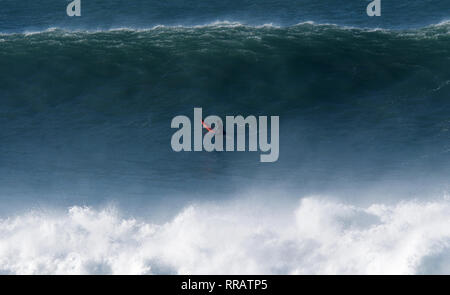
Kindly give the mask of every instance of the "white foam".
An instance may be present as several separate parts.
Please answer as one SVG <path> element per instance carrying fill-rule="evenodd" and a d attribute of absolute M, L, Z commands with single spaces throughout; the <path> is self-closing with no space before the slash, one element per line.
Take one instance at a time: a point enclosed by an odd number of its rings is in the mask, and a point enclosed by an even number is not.
<path fill-rule="evenodd" d="M 444 20 L 440 22 L 439 23 L 430 25 L 431 27 L 435 27 L 446 26 L 450 25 L 450 20 Z"/>
<path fill-rule="evenodd" d="M 57 31 L 59 29 L 55 27 L 51 27 L 43 31 L 26 31 L 22 34 L 26 36 L 31 36 L 44 33 L 53 32 Z"/>
<path fill-rule="evenodd" d="M 284 212 L 274 212 L 263 204 L 241 201 L 218 205 L 194 205 L 186 208 L 166 224 L 154 224 L 130 218 L 124 218 L 114 209 L 95 210 L 87 207 L 73 207 L 64 214 L 37 213 L 33 212 L 12 218 L 0 220 L 0 272 L 19 274 L 76 274 L 99 273 L 128 274 L 172 273 L 183 274 L 410 274 L 417 273 L 424 269 L 443 269 L 442 265 L 450 261 L 428 257 L 447 257 L 450 238 L 450 203 L 448 199 L 424 203 L 416 201 L 407 201 L 394 204 L 375 204 L 363 208 L 316 197 L 303 198 L 297 206 L 285 206 Z"/>
<path fill-rule="evenodd" d="M 419 29 L 404 29 L 400 30 L 396 29 L 379 28 L 361 27 L 341 25 L 330 23 L 317 23 L 313 21 L 306 21 L 300 22 L 292 26 L 282 26 L 271 23 L 267 23 L 259 25 L 252 25 L 237 21 L 217 20 L 215 21 L 197 25 L 165 25 L 159 24 L 147 27 L 115 27 L 107 29 L 77 29 L 51 27 L 47 29 L 39 31 L 30 31 L 10 33 L 4 33 L 0 32 L 0 36 L 15 35 L 21 35 L 30 36 L 38 34 L 56 31 L 61 31 L 69 33 L 96 33 L 120 31 L 143 32 L 161 29 L 186 29 L 211 28 L 230 28 L 237 27 L 260 28 L 286 28 L 307 25 L 311 25 L 317 27 L 331 27 L 343 30 L 359 30 L 372 32 L 372 31 L 395 32 L 404 32 L 404 31 L 413 33 L 421 30 Z M 428 28 L 447 26 L 450 22 L 449 20 L 444 20 L 438 23 L 423 27 Z"/>

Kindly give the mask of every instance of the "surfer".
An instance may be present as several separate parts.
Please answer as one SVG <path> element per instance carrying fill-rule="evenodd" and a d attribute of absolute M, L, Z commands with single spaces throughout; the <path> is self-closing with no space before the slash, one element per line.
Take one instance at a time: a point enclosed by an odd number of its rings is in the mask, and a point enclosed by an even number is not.
<path fill-rule="evenodd" d="M 221 122 L 216 122 L 218 123 L 214 123 L 218 125 L 217 132 L 217 134 L 221 134 L 226 135 L 226 133 L 224 129 L 223 128 L 223 124 L 222 126 Z M 216 131 L 214 130 L 209 126 L 202 120 L 202 124 L 204 127 L 205 128 L 210 132 L 216 133 Z"/>

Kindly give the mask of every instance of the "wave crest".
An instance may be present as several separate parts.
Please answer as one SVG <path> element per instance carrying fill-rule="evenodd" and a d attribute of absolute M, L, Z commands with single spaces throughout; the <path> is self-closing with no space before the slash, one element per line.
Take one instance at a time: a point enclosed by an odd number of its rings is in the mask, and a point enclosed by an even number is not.
<path fill-rule="evenodd" d="M 397 29 L 377 28 L 365 27 L 347 26 L 330 23 L 320 23 L 312 21 L 305 21 L 289 26 L 284 26 L 272 23 L 265 23 L 258 25 L 251 25 L 244 22 L 221 20 L 208 23 L 193 25 L 167 25 L 159 24 L 147 27 L 114 27 L 107 29 L 77 29 L 61 27 L 50 27 L 44 30 L 17 32 L 0 32 L 0 36 L 31 36 L 40 34 L 57 33 L 85 33 L 89 34 L 96 33 L 103 33 L 123 31 L 126 32 L 149 32 L 157 30 L 175 30 L 173 31 L 184 30 L 213 29 L 237 29 L 241 28 L 250 30 L 259 29 L 270 29 L 293 30 L 303 29 L 320 30 L 332 30 L 336 31 L 347 30 L 365 32 L 380 32 L 406 34 L 416 34 L 431 33 L 435 32 L 440 35 L 448 35 L 450 32 L 450 21 L 447 20 L 434 24 L 427 25 L 423 27 L 412 29 Z"/>

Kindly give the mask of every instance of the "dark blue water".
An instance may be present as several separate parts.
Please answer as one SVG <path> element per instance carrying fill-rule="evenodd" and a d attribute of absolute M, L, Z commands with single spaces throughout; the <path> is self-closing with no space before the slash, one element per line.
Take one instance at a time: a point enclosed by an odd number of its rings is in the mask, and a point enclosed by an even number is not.
<path fill-rule="evenodd" d="M 368 1 L 160 1 L 82 1 L 82 17 L 69 18 L 65 13 L 66 1 L 4 1 L 0 5 L 0 139 L 0 195 L 4 205 L 2 211 L 33 206 L 88 204 L 116 201 L 125 206 L 136 208 L 148 203 L 164 206 L 183 206 L 181 200 L 225 199 L 237 192 L 256 188 L 280 190 L 284 194 L 298 196 L 309 193 L 328 193 L 359 201 L 369 195 L 374 198 L 411 197 L 440 193 L 448 189 L 450 137 L 450 74 L 450 27 L 446 21 L 450 8 L 449 1 L 382 1 L 382 17 L 368 17 L 364 11 Z M 280 159 L 274 164 L 259 163 L 259 153 L 175 153 L 170 149 L 171 119 L 178 115 L 193 116 L 193 107 L 202 107 L 205 115 L 280 115 Z"/>
<path fill-rule="evenodd" d="M 98 0 L 82 1 L 82 16 L 78 18 L 69 18 L 66 14 L 66 6 L 70 1 L 59 0 L 31 1 L 2 0 L 0 11 L 0 31 L 7 32 L 38 31 L 54 27 L 70 29 L 106 29 L 122 27 L 135 28 L 148 28 L 157 25 L 200 25 L 220 21 L 226 21 L 239 22 L 250 25 L 259 25 L 271 23 L 277 25 L 288 26 L 307 21 L 362 27 L 401 28 L 415 28 L 445 21 L 449 19 L 450 5 L 449 1 L 435 0 L 409 1 L 382 1 L 382 13 L 380 17 L 367 17 L 366 12 L 366 7 L 370 1 L 364 0 L 336 0 L 330 1 L 298 0 L 224 1 L 170 0 L 166 1 L 144 0 L 128 1 L 122 0 L 102 1 Z"/>

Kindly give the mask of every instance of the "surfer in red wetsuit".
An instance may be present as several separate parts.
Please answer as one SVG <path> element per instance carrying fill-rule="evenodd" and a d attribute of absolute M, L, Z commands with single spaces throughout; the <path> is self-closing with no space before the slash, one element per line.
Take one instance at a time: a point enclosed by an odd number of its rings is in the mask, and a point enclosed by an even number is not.
<path fill-rule="evenodd" d="M 217 122 L 218 126 L 217 133 L 220 134 L 226 135 L 226 133 L 224 129 L 223 128 L 222 124 L 219 123 L 221 122 Z M 215 133 L 217 131 L 215 131 L 202 120 L 202 125 L 209 131 L 207 132 L 211 132 Z"/>

